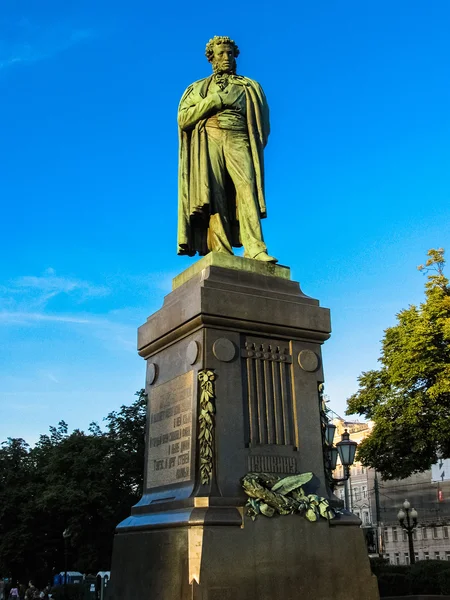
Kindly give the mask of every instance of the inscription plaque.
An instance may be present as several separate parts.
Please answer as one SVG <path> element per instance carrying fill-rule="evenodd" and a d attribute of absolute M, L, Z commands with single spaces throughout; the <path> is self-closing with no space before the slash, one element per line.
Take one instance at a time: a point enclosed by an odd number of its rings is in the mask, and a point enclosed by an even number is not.
<path fill-rule="evenodd" d="M 248 457 L 248 466 L 250 471 L 255 472 L 262 472 L 286 474 L 295 474 L 297 471 L 297 466 L 295 457 L 262 455 L 252 455 Z"/>
<path fill-rule="evenodd" d="M 150 404 L 147 479 L 147 488 L 151 488 L 184 482 L 190 480 L 192 468 L 192 429 L 194 382 L 194 370 L 188 372 L 154 388 L 151 393 Z"/>

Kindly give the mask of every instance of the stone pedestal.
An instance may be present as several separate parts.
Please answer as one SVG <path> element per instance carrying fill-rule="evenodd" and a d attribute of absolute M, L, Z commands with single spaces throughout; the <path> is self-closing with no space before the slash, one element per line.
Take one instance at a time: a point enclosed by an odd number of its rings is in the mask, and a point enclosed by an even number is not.
<path fill-rule="evenodd" d="M 284 475 L 313 471 L 316 494 L 330 497 L 324 473 L 318 387 L 323 380 L 320 345 L 330 336 L 330 312 L 302 293 L 297 282 L 292 282 L 287 268 L 212 252 L 174 280 L 174 290 L 165 298 L 164 305 L 139 328 L 138 351 L 147 363 L 146 389 L 148 393 L 147 450 L 143 498 L 131 511 L 131 516 L 118 526 L 114 544 L 111 588 L 114 600 L 267 600 L 313 598 L 320 600 L 374 600 L 378 598 L 376 580 L 371 575 L 360 520 L 350 514 L 312 524 L 299 515 L 259 517 L 253 522 L 245 513 L 246 497 L 239 482 L 250 471 Z"/>

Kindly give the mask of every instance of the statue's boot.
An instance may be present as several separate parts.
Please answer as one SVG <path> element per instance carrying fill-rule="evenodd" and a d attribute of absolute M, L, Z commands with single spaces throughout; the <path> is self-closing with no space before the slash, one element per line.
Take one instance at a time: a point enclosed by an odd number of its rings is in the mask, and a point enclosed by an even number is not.
<path fill-rule="evenodd" d="M 264 262 L 277 263 L 278 259 L 267 254 L 267 252 L 263 251 L 259 253 L 254 257 L 255 260 L 259 260 Z"/>

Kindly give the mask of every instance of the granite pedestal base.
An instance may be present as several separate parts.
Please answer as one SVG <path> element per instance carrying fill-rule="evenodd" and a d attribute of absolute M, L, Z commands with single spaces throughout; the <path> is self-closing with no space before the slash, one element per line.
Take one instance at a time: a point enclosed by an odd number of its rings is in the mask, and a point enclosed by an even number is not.
<path fill-rule="evenodd" d="M 311 490 L 336 502 L 326 483 L 318 387 L 323 381 L 320 345 L 330 336 L 329 310 L 320 307 L 318 301 L 304 295 L 285 267 L 211 253 L 174 280 L 174 291 L 165 298 L 163 308 L 150 317 L 139 330 L 138 351 L 147 361 L 146 389 L 148 394 L 147 445 L 144 494 L 127 519 L 118 526 L 114 543 L 111 588 L 113 600 L 270 600 L 313 598 L 317 600 L 378 600 L 376 581 L 371 575 L 364 539 L 357 517 L 344 513 L 333 521 L 309 522 L 299 515 L 258 517 L 254 522 L 245 515 L 246 498 L 240 482 L 249 471 L 274 473 L 280 476 L 311 471 L 315 474 Z M 204 405 L 205 389 L 209 390 L 211 422 L 207 437 L 209 450 L 205 455 Z"/>
<path fill-rule="evenodd" d="M 374 600 L 379 598 L 376 579 L 370 572 L 369 562 L 361 531 L 357 525 L 330 527 L 326 521 L 312 524 L 297 515 L 267 519 L 259 518 L 254 522 L 245 517 L 243 527 L 204 525 L 202 559 L 199 585 L 196 580 L 189 584 L 189 527 L 159 529 L 116 535 L 115 552 L 121 564 L 113 563 L 113 587 L 116 599 L 165 600 L 300 600 L 308 599 L 331 600 Z"/>

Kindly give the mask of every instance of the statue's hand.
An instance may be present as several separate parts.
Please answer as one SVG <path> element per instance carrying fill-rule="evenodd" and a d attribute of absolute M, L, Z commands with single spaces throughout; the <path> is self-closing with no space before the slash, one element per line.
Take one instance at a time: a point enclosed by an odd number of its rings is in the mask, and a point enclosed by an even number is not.
<path fill-rule="evenodd" d="M 233 106 L 237 100 L 243 92 L 242 87 L 237 85 L 229 85 L 226 89 L 219 94 L 221 98 L 224 107 L 228 108 Z"/>

